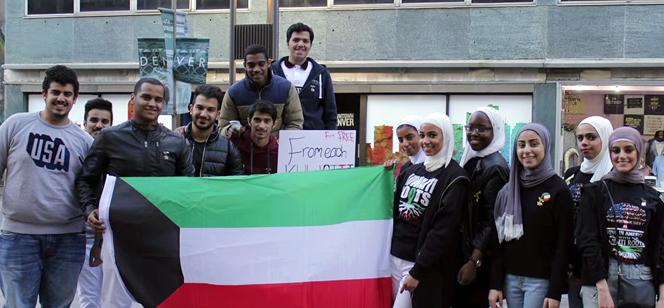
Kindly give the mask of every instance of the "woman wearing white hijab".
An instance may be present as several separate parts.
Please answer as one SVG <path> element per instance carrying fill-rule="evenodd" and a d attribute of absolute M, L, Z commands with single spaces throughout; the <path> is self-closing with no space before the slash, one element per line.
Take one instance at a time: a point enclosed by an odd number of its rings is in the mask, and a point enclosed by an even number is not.
<path fill-rule="evenodd" d="M 609 120 L 600 116 L 591 116 L 580 122 L 577 128 L 576 136 L 578 148 L 582 154 L 584 159 L 580 167 L 573 167 L 568 169 L 565 173 L 564 177 L 569 188 L 572 196 L 574 208 L 574 223 L 576 224 L 579 211 L 579 206 L 581 198 L 581 190 L 584 185 L 598 181 L 605 175 L 610 172 L 613 167 L 611 160 L 609 148 L 609 138 L 613 130 L 613 126 Z M 568 282 L 569 287 L 568 294 L 569 304 L 570 308 L 583 308 L 583 304 L 580 297 L 582 264 L 580 252 L 574 246 L 570 251 L 570 260 L 573 269 L 572 276 Z"/>
<path fill-rule="evenodd" d="M 498 192 L 507 183 L 509 176 L 509 168 L 507 163 L 500 152 L 505 144 L 505 127 L 504 122 L 500 114 L 496 109 L 488 107 L 481 107 L 470 116 L 468 124 L 465 128 L 467 142 L 461 161 L 461 165 L 470 176 L 471 185 L 468 215 L 464 221 L 463 234 L 463 257 L 460 261 L 456 287 L 454 291 L 455 307 L 480 308 L 488 307 L 487 297 L 489 293 L 491 261 L 487 256 L 490 246 L 491 232 L 494 227 L 493 211 Z"/>
<path fill-rule="evenodd" d="M 456 275 L 456 267 L 449 265 L 458 263 L 456 251 L 460 250 L 459 234 L 467 197 L 466 193 L 469 183 L 468 175 L 452 158 L 454 147 L 454 140 L 452 124 L 446 114 L 436 113 L 428 116 L 422 123 L 420 133 L 421 142 L 426 158 L 423 164 L 417 164 L 405 170 L 397 177 L 394 204 L 394 226 L 391 251 L 391 261 L 393 285 L 396 297 L 394 307 L 412 307 L 416 308 L 431 307 L 451 307 L 453 300 L 453 291 Z"/>
<path fill-rule="evenodd" d="M 423 163 L 426 157 L 421 147 L 419 131 L 423 120 L 420 116 L 411 115 L 402 119 L 397 126 L 396 131 L 400 149 L 409 156 L 409 161 L 405 163 L 400 170 L 404 170 L 415 164 Z M 384 165 L 387 169 L 391 169 L 398 162 L 395 158 L 385 161 Z"/>

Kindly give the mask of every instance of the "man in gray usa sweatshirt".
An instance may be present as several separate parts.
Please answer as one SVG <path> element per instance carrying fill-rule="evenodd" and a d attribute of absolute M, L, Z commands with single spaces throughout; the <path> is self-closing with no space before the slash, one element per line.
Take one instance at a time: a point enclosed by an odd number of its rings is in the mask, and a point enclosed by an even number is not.
<path fill-rule="evenodd" d="M 74 185 L 75 179 L 82 167 L 82 163 L 93 141 L 91 136 L 67 118 L 78 96 L 79 84 L 75 71 L 63 66 L 56 66 L 48 69 L 42 85 L 45 107 L 43 111 L 32 113 L 20 113 L 10 116 L 0 127 L 0 174 L 7 172 L 3 201 L 4 217 L 0 232 L 0 287 L 5 298 L 5 307 L 20 308 L 35 308 L 38 295 L 42 307 L 64 308 L 70 306 L 75 295 L 78 276 L 84 261 L 86 240 L 84 229 L 84 221 Z"/>

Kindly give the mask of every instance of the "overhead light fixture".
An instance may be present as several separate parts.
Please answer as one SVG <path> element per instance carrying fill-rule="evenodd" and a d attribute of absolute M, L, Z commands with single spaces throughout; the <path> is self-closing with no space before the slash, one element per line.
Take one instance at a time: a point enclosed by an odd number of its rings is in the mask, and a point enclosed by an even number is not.
<path fill-rule="evenodd" d="M 620 92 L 620 90 L 621 90 L 619 86 L 616 86 L 615 88 L 615 92 Z"/>

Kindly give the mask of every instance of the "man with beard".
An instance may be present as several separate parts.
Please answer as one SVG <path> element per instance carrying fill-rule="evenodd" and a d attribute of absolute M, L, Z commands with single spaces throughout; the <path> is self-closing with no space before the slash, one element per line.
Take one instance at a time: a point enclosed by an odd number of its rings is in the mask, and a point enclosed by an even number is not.
<path fill-rule="evenodd" d="M 73 188 L 74 182 L 93 141 L 92 137 L 67 118 L 78 97 L 79 85 L 76 73 L 71 69 L 64 66 L 55 66 L 46 70 L 42 86 L 42 94 L 45 101 L 44 111 L 33 113 L 18 113 L 8 117 L 0 127 L 0 174 L 7 172 L 3 200 L 3 210 L 4 216 L 0 233 L 0 286 L 5 299 L 5 307 L 22 308 L 36 306 L 38 296 L 42 307 L 69 307 L 75 297 L 77 280 L 85 258 L 85 227 L 81 209 L 77 204 L 77 194 Z"/>
<path fill-rule="evenodd" d="M 237 137 L 249 124 L 245 122 L 251 105 L 258 100 L 264 100 L 272 102 L 275 106 L 277 111 L 276 119 L 271 133 L 278 137 L 279 130 L 284 129 L 288 130 L 293 129 L 297 130 L 302 129 L 304 119 L 300 102 L 296 88 L 287 79 L 272 74 L 270 67 L 271 62 L 268 58 L 267 51 L 262 45 L 251 45 L 245 50 L 244 65 L 246 77 L 230 87 L 223 99 L 219 123 L 222 135 Z M 242 126 L 233 126 L 229 124 L 233 120 L 240 121 Z"/>
<path fill-rule="evenodd" d="M 276 173 L 277 168 L 278 148 L 278 139 L 270 133 L 276 125 L 277 113 L 277 108 L 270 101 L 260 100 L 251 105 L 247 121 L 250 127 L 248 131 L 243 131 L 240 136 L 231 138 L 232 142 L 241 150 L 246 174 L 265 174 Z"/>
<path fill-rule="evenodd" d="M 95 98 L 87 102 L 85 106 L 84 121 L 84 128 L 94 139 L 98 134 L 104 128 L 112 126 L 113 118 L 112 107 L 112 103 L 102 98 Z"/>
<path fill-rule="evenodd" d="M 331 77 L 326 67 L 308 57 L 314 38 L 314 32 L 310 27 L 302 23 L 297 23 L 290 26 L 287 31 L 287 45 L 290 54 L 276 62 L 271 67 L 275 75 L 281 76 L 291 81 L 298 91 L 304 117 L 303 129 L 308 130 L 337 130 L 337 110 L 335 96 Z"/>
<path fill-rule="evenodd" d="M 101 262 L 101 246 L 102 234 L 96 234 L 88 225 L 86 231 L 86 254 L 84 264 L 78 279 L 78 291 L 80 306 L 87 308 L 101 308 L 101 297 L 103 273 L 100 266 Z M 93 138 L 97 137 L 102 129 L 111 126 L 113 121 L 112 103 L 102 98 L 95 98 L 88 101 L 85 106 L 84 121 L 83 125 L 85 129 Z M 101 185 L 98 192 L 97 196 L 101 194 Z"/>
<path fill-rule="evenodd" d="M 89 225 L 97 232 L 105 232 L 104 222 L 99 220 L 96 192 L 103 175 L 110 175 L 118 177 L 147 177 L 194 176 L 191 152 L 186 140 L 180 135 L 159 124 L 158 118 L 168 101 L 167 90 L 159 80 L 145 77 L 137 82 L 131 97 L 134 107 L 134 118 L 119 125 L 102 130 L 95 140 L 85 161 L 82 172 L 76 180 L 76 188 L 79 194 L 80 205 L 83 209 Z M 132 299 L 123 286 L 117 275 L 103 275 L 102 299 L 103 307 L 131 307 Z M 120 241 L 124 238 L 136 236 L 127 230 L 113 229 L 114 239 Z M 113 271 L 113 262 L 103 262 L 103 271 L 109 273 Z M 103 259 L 110 258 L 109 251 L 102 250 Z M 161 260 L 155 256 L 155 265 Z"/>
<path fill-rule="evenodd" d="M 181 129 L 176 130 L 187 138 L 190 142 L 193 154 L 193 161 L 195 169 L 195 176 L 200 177 L 213 176 L 240 175 L 244 174 L 244 168 L 242 162 L 242 155 L 235 145 L 226 138 L 219 135 L 216 122 L 219 116 L 223 94 L 219 87 L 208 85 L 202 85 L 195 90 L 194 97 L 194 101 L 190 106 L 190 114 L 193 121 Z"/>

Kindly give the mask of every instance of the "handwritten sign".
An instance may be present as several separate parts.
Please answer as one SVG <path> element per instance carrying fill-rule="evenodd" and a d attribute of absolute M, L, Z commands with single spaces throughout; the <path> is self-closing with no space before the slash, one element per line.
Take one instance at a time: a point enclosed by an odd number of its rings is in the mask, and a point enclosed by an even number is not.
<path fill-rule="evenodd" d="M 644 121 L 644 128 L 642 132 L 642 134 L 647 135 L 654 135 L 657 131 L 662 130 L 664 130 L 664 116 L 650 115 L 646 115 Z"/>
<path fill-rule="evenodd" d="M 642 95 L 625 95 L 625 104 L 624 113 L 627 114 L 644 114 L 644 96 Z"/>
<path fill-rule="evenodd" d="M 355 167 L 356 144 L 356 131 L 352 130 L 282 130 L 279 134 L 279 144 L 278 165 L 277 172 L 281 173 L 338 169 L 352 168 Z"/>

